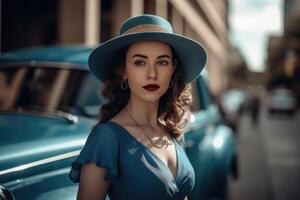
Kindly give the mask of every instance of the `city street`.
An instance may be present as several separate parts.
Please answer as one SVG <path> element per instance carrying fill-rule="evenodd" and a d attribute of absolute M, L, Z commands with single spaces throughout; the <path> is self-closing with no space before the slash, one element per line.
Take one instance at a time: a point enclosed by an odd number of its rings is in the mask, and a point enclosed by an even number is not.
<path fill-rule="evenodd" d="M 250 116 L 248 113 L 243 115 L 240 122 L 240 132 L 237 139 L 239 155 L 240 177 L 237 182 L 232 182 L 229 195 L 231 200 L 274 200 L 300 199 L 300 191 L 299 189 L 300 183 L 300 115 L 299 110 L 294 117 L 278 115 L 269 116 L 264 105 L 261 110 L 259 123 L 256 127 L 252 125 Z"/>

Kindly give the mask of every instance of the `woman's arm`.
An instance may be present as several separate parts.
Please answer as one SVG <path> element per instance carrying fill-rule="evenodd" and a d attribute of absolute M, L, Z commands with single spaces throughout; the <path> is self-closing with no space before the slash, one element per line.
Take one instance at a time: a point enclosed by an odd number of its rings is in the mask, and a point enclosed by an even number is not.
<path fill-rule="evenodd" d="M 107 192 L 109 188 L 110 184 L 109 182 L 105 181 L 105 177 L 107 172 L 104 168 L 97 167 L 95 163 L 90 163 L 88 164 L 82 165 L 81 171 L 80 178 L 79 188 L 77 196 L 77 200 L 87 200 L 85 199 L 94 200 L 105 200 Z"/>

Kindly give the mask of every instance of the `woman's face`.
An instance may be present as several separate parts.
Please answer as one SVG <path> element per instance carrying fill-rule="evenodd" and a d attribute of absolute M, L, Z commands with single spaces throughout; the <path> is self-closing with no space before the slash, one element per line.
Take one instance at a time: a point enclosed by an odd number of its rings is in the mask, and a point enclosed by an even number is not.
<path fill-rule="evenodd" d="M 173 74 L 175 69 L 175 65 L 173 62 L 172 52 L 170 47 L 166 44 L 161 42 L 151 41 L 142 41 L 144 42 L 133 43 L 128 49 L 126 56 L 125 68 L 125 72 L 122 79 L 128 79 L 128 84 L 132 95 L 136 96 L 146 101 L 158 101 L 161 96 L 167 91 L 170 83 L 170 80 Z"/>

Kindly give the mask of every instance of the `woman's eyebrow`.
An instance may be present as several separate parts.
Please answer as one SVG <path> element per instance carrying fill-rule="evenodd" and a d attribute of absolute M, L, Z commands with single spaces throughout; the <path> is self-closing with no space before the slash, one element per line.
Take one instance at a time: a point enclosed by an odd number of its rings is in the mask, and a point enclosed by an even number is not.
<path fill-rule="evenodd" d="M 168 55 L 161 55 L 157 57 L 158 59 L 163 58 L 170 58 L 170 56 Z"/>
<path fill-rule="evenodd" d="M 140 54 L 136 54 L 132 56 L 132 58 L 136 57 L 149 58 L 147 56 Z"/>
<path fill-rule="evenodd" d="M 147 59 L 148 57 L 148 56 L 140 54 L 136 54 L 132 56 L 132 58 L 137 57 L 141 57 Z M 157 57 L 157 59 L 166 58 L 170 58 L 170 56 L 166 54 L 167 55 L 161 55 Z"/>

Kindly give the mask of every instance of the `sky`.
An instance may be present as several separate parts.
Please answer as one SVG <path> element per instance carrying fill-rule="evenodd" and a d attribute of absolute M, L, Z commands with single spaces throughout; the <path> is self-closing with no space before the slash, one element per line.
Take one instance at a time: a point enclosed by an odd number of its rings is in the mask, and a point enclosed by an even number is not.
<path fill-rule="evenodd" d="M 230 39 L 233 45 L 234 46 L 239 48 L 248 65 L 249 70 L 253 71 L 260 72 L 264 71 L 265 65 L 265 61 L 267 57 L 266 51 L 268 39 L 269 34 L 276 35 L 283 35 L 283 0 L 229 0 L 230 4 L 229 24 L 230 26 Z"/>

